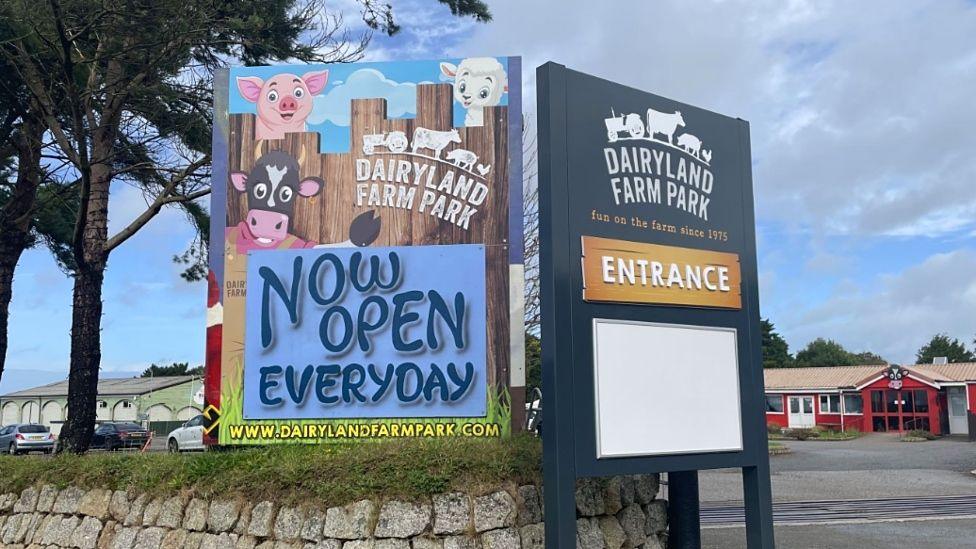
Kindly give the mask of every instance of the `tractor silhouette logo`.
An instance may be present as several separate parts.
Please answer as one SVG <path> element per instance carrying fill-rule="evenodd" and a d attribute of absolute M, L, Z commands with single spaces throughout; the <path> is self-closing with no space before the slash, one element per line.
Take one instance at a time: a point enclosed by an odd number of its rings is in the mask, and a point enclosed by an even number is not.
<path fill-rule="evenodd" d="M 712 159 L 712 150 L 704 148 L 702 140 L 698 137 L 683 130 L 685 126 L 685 120 L 680 111 L 668 112 L 663 112 L 650 108 L 646 112 L 646 120 L 640 113 L 618 114 L 611 108 L 611 117 L 604 119 L 608 141 L 614 143 L 620 140 L 638 140 L 656 143 L 684 153 L 709 166 Z"/>

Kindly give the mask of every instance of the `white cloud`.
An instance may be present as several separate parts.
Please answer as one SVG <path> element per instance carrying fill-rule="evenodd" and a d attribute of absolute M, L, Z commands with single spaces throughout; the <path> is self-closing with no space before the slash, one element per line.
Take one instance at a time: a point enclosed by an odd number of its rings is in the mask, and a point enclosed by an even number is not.
<path fill-rule="evenodd" d="M 387 102 L 387 115 L 393 118 L 415 113 L 416 107 L 416 85 L 412 83 L 400 83 L 387 78 L 380 72 L 374 69 L 361 69 L 352 73 L 344 82 L 334 87 L 328 93 L 315 97 L 313 110 L 308 119 L 310 124 L 320 124 L 328 120 L 339 126 L 348 126 L 350 122 L 350 101 L 355 98 L 385 98 Z"/>
<path fill-rule="evenodd" d="M 780 319 L 776 324 L 796 351 L 815 337 L 833 338 L 852 351 L 871 350 L 894 362 L 913 363 L 916 351 L 934 334 L 943 332 L 970 344 L 976 334 L 976 264 L 976 250 L 965 249 L 946 253 L 935 254 L 898 274 L 880 276 L 871 286 L 847 282 L 836 288 L 832 296 L 817 305 Z"/>
<path fill-rule="evenodd" d="M 972 93 L 976 86 L 975 5 L 961 1 L 925 2 L 827 2 L 770 0 L 729 2 L 620 2 L 612 4 L 576 0 L 561 2 L 557 10 L 549 1 L 493 4 L 494 23 L 473 29 L 470 40 L 458 47 L 455 56 L 515 53 L 525 55 L 526 105 L 534 103 L 534 68 L 547 60 L 751 121 L 759 216 L 826 234 L 941 235 L 976 226 L 976 114 Z"/>

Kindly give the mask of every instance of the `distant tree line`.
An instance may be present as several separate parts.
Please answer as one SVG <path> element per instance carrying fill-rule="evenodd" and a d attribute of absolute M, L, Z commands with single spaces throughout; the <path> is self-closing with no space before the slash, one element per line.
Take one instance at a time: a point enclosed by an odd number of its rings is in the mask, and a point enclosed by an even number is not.
<path fill-rule="evenodd" d="M 778 368 L 828 366 L 874 365 L 888 364 L 887 360 L 875 353 L 869 351 L 855 352 L 848 351 L 839 343 L 831 339 L 819 338 L 813 340 L 794 355 L 790 353 L 788 344 L 782 336 L 777 332 L 773 323 L 765 318 L 761 321 L 763 368 Z M 945 334 L 937 334 L 917 351 L 915 362 L 919 364 L 932 363 L 935 357 L 947 357 L 949 363 L 976 362 L 976 347 L 972 350 L 967 349 L 964 343 Z"/>
<path fill-rule="evenodd" d="M 175 362 L 169 365 L 158 365 L 154 363 L 142 372 L 141 377 L 146 378 L 153 377 L 176 376 L 191 375 L 202 376 L 205 368 L 201 365 L 191 368 L 188 362 Z"/>

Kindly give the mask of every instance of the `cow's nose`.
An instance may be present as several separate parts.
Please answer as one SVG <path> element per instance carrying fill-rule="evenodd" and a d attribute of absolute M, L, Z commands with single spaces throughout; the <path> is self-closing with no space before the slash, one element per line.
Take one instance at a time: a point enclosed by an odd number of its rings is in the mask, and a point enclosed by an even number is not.
<path fill-rule="evenodd" d="M 297 102 L 294 97 L 289 95 L 282 99 L 280 105 L 280 109 L 284 111 L 292 111 L 297 110 Z"/>

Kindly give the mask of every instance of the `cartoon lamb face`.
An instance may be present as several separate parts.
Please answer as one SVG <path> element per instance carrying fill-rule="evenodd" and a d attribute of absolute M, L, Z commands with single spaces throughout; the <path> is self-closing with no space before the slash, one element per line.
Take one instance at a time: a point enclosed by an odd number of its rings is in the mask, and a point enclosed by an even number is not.
<path fill-rule="evenodd" d="M 489 57 L 481 58 L 466 58 L 456 65 L 446 62 L 440 64 L 441 71 L 446 76 L 454 80 L 454 97 L 467 111 L 465 119 L 465 127 L 483 126 L 483 109 L 487 106 L 497 106 L 508 87 L 507 75 L 503 66 L 497 59 Z"/>

